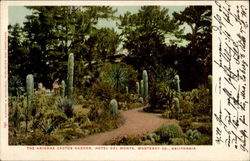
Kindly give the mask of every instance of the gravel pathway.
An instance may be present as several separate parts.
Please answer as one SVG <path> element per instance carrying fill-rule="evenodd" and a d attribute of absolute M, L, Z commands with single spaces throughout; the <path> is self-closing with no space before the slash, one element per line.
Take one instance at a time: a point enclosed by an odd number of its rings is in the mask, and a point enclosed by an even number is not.
<path fill-rule="evenodd" d="M 142 135 L 149 132 L 153 132 L 163 125 L 168 124 L 176 123 L 176 120 L 172 120 L 163 118 L 162 119 L 161 114 L 149 113 L 143 112 L 141 107 L 136 109 L 129 110 L 127 111 L 123 111 L 121 112 L 121 116 L 122 118 L 125 122 L 122 126 L 114 130 L 106 132 L 96 134 L 88 136 L 82 139 L 78 139 L 78 140 L 67 143 L 67 145 L 102 145 L 106 142 L 111 140 L 125 136 L 129 136 Z"/>

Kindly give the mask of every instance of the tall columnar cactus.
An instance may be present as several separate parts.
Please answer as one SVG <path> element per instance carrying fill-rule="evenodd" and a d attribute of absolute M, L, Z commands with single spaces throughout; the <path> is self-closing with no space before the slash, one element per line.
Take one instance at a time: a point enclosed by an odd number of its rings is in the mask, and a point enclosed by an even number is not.
<path fill-rule="evenodd" d="M 143 70 L 143 75 L 142 73 L 143 81 L 143 85 L 144 89 L 143 92 L 143 96 L 146 98 L 148 95 L 148 75 L 146 70 Z"/>
<path fill-rule="evenodd" d="M 144 83 L 142 79 L 140 82 L 140 93 L 143 97 L 144 91 Z"/>
<path fill-rule="evenodd" d="M 69 54 L 68 62 L 68 66 L 67 81 L 67 94 L 68 98 L 72 98 L 73 90 L 73 83 L 74 67 L 74 56 L 72 52 L 71 54 Z"/>
<path fill-rule="evenodd" d="M 117 99 L 112 99 L 110 102 L 109 106 L 111 113 L 116 114 L 118 113 L 118 104 L 116 100 Z"/>
<path fill-rule="evenodd" d="M 25 131 L 27 131 L 28 127 L 28 122 L 29 115 L 30 111 L 31 113 L 34 117 L 35 111 L 32 106 L 33 101 L 34 97 L 34 79 L 32 74 L 28 74 L 30 75 L 27 75 L 26 80 L 26 84 L 27 100 L 27 106 L 25 118 L 26 126 Z"/>
<path fill-rule="evenodd" d="M 139 96 L 140 92 L 140 86 L 139 82 L 136 82 L 136 92 Z"/>
<path fill-rule="evenodd" d="M 212 94 L 212 75 L 209 75 L 208 77 L 208 81 L 209 93 Z"/>
<path fill-rule="evenodd" d="M 173 100 L 174 102 L 174 107 L 177 112 L 178 112 L 180 108 L 179 99 L 175 97 Z"/>
<path fill-rule="evenodd" d="M 26 79 L 26 83 L 27 97 L 28 108 L 31 108 L 34 96 L 34 79 L 32 74 L 28 74 L 30 75 L 27 75 Z"/>
<path fill-rule="evenodd" d="M 129 90 L 127 86 L 126 87 L 126 94 L 129 94 Z"/>
<path fill-rule="evenodd" d="M 61 92 L 61 97 L 65 97 L 65 89 L 66 85 L 64 80 L 62 80 L 61 85 L 61 90 L 60 94 Z"/>
<path fill-rule="evenodd" d="M 175 84 L 174 82 L 175 86 L 175 89 L 177 93 L 177 96 L 179 96 L 180 92 L 180 82 L 179 75 L 175 75 L 174 80 Z"/>

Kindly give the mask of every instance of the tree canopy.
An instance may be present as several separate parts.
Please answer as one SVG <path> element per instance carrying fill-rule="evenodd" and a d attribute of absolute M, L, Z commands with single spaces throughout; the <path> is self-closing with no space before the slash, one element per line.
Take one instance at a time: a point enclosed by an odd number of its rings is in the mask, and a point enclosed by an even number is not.
<path fill-rule="evenodd" d="M 120 61 L 132 66 L 139 74 L 146 68 L 149 72 L 149 79 L 153 81 L 155 76 L 165 72 L 166 69 L 173 68 L 180 75 L 180 79 L 184 82 L 181 88 L 188 90 L 193 88 L 206 81 L 206 76 L 212 72 L 212 68 L 211 61 L 212 57 L 211 6 L 189 6 L 180 12 L 174 12 L 172 16 L 168 14 L 168 9 L 161 6 L 143 6 L 135 13 L 127 12 L 117 17 L 115 16 L 116 10 L 110 6 L 29 6 L 28 9 L 32 10 L 32 14 L 27 16 L 23 26 L 17 25 L 9 25 L 9 37 L 8 41 L 9 49 L 9 77 L 14 77 L 24 84 L 26 75 L 32 73 L 37 82 L 42 82 L 46 88 L 50 88 L 55 78 L 66 79 L 67 62 L 67 58 L 70 53 L 74 53 L 76 62 L 75 83 L 79 89 L 89 85 L 89 83 L 94 81 L 100 72 L 101 66 L 106 62 L 116 62 L 117 57 L 120 56 Z M 111 21 L 115 21 L 117 26 L 121 32 L 116 29 L 98 26 L 98 23 L 104 19 Z M 191 32 L 185 33 L 179 27 L 184 24 L 190 26 Z M 178 46 L 174 43 L 180 40 L 185 40 L 190 43 L 186 46 Z M 178 39 L 174 41 L 165 41 L 174 37 Z M 190 77 L 190 73 L 196 73 L 197 77 Z"/>
<path fill-rule="evenodd" d="M 136 69 L 141 71 L 145 68 L 154 70 L 159 65 L 163 65 L 160 62 L 160 57 L 164 52 L 166 44 L 165 45 L 166 34 L 172 32 L 176 32 L 178 28 L 178 24 L 168 15 L 168 9 L 157 6 L 142 6 L 138 13 L 132 14 L 129 11 L 122 16 L 120 16 L 120 22 L 119 27 L 122 31 L 122 39 L 124 44 L 123 47 L 128 50 L 129 55 L 126 59 L 126 63 L 133 65 Z"/>

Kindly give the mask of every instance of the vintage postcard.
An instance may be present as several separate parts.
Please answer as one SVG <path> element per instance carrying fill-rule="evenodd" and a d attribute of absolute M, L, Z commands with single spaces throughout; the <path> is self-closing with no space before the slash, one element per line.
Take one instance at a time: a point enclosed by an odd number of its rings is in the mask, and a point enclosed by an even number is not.
<path fill-rule="evenodd" d="M 3 0 L 1 4 L 1 18 L 0 87 L 1 123 L 0 160 L 7 160 L 236 160 L 249 161 L 249 22 L 249 1 L 104 1 L 19 1 Z"/>

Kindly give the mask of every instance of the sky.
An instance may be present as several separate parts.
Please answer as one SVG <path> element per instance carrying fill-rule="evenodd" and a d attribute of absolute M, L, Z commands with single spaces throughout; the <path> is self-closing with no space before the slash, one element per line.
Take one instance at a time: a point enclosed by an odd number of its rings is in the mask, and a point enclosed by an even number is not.
<path fill-rule="evenodd" d="M 21 26 L 25 20 L 25 16 L 33 14 L 32 13 L 32 11 L 28 9 L 23 6 L 10 6 L 8 11 L 9 17 L 9 24 L 14 25 L 15 23 L 19 23 Z M 140 8 L 140 6 L 116 6 L 113 8 L 118 10 L 117 11 L 116 16 L 118 16 L 127 12 L 128 11 L 132 13 L 136 13 Z M 99 24 L 101 25 L 99 26 L 110 27 L 116 29 L 116 22 L 112 21 L 102 20 Z M 169 9 L 169 15 L 172 16 L 172 14 L 174 11 L 179 12 L 184 10 L 185 8 L 185 6 L 175 6 L 167 7 L 167 6 L 165 7 Z"/>
<path fill-rule="evenodd" d="M 24 23 L 26 19 L 25 17 L 32 14 L 32 11 L 28 9 L 23 6 L 9 6 L 8 14 L 9 22 L 10 25 L 13 25 L 17 23 L 21 25 L 22 27 L 23 21 Z M 132 13 L 137 13 L 141 6 L 115 6 L 112 8 L 117 9 L 117 11 L 114 15 L 118 16 L 127 12 L 128 11 Z M 114 28 L 115 32 L 116 30 L 118 34 L 122 32 L 117 28 L 116 23 L 116 21 L 104 20 L 104 19 L 99 21 L 98 26 L 103 27 L 104 27 Z M 171 18 L 173 12 L 179 12 L 184 10 L 187 6 L 163 6 L 169 10 L 168 12 Z M 181 28 L 185 28 L 184 33 L 187 33 L 191 31 L 190 27 L 187 25 L 182 25 Z"/>

